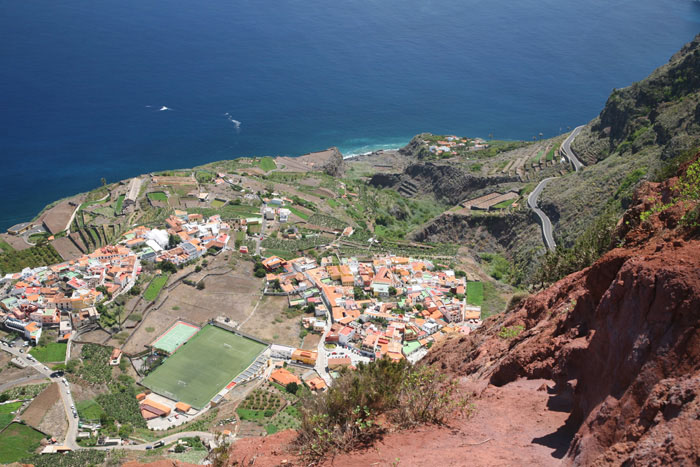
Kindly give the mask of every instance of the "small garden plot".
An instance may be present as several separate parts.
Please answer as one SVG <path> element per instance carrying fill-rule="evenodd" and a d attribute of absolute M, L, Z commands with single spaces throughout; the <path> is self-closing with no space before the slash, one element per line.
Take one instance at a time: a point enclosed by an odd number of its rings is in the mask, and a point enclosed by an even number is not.
<path fill-rule="evenodd" d="M 228 201 L 215 198 L 216 199 L 212 200 L 210 204 L 212 208 L 218 209 L 219 208 L 223 207 L 226 203 Z"/>
<path fill-rule="evenodd" d="M 5 400 L 20 399 L 31 399 L 35 397 L 41 393 L 50 383 L 40 383 L 42 384 L 27 385 L 23 386 L 15 387 L 4 392 L 0 395 L 7 399 Z"/>
<path fill-rule="evenodd" d="M 481 306 L 483 302 L 483 284 L 480 282 L 471 281 L 467 283 L 467 303 L 470 305 Z"/>
<path fill-rule="evenodd" d="M 151 192 L 147 194 L 147 196 L 151 201 L 155 201 L 167 203 L 168 198 L 167 197 L 166 193 L 160 191 L 158 192 Z"/>
<path fill-rule="evenodd" d="M 105 412 L 99 404 L 93 400 L 88 400 L 84 401 L 76 402 L 76 407 L 81 419 L 85 420 L 98 421 Z"/>
<path fill-rule="evenodd" d="M 39 447 L 41 440 L 45 437 L 42 433 L 26 425 L 18 423 L 11 423 L 0 435 L 0 463 L 5 464 L 15 462 L 32 454 Z"/>
<path fill-rule="evenodd" d="M 248 225 L 247 229 L 249 234 L 256 234 L 260 233 L 261 229 L 262 226 L 259 224 L 250 224 L 252 225 Z"/>
<path fill-rule="evenodd" d="M 123 204 L 125 198 L 125 194 L 121 194 L 118 198 L 115 205 L 115 209 L 114 210 L 116 215 L 120 214 L 122 210 Z"/>
<path fill-rule="evenodd" d="M 260 423 L 266 419 L 273 417 L 281 408 L 284 403 L 280 396 L 271 392 L 260 389 L 256 389 L 247 396 L 245 400 L 241 403 L 237 409 L 237 413 L 242 420 L 252 421 Z"/>
<path fill-rule="evenodd" d="M 0 430 L 1 430 L 11 423 L 15 416 L 15 412 L 20 409 L 24 402 L 17 402 L 0 405 Z"/>
<path fill-rule="evenodd" d="M 161 290 L 166 283 L 169 277 L 169 274 L 163 274 L 154 278 L 149 285 L 145 292 L 143 296 L 145 300 L 150 301 L 154 301 L 158 296 Z"/>
<path fill-rule="evenodd" d="M 256 165 L 266 172 L 268 172 L 277 168 L 276 164 L 273 158 L 268 156 L 266 156 L 256 162 Z"/>
<path fill-rule="evenodd" d="M 311 214 L 307 213 L 306 211 L 294 206 L 289 206 L 288 209 L 294 214 L 304 220 L 308 220 L 311 215 Z"/>
<path fill-rule="evenodd" d="M 39 361 L 43 363 L 62 362 L 65 360 L 67 345 L 66 343 L 49 343 L 48 345 L 35 347 L 30 352 L 31 355 Z"/>
<path fill-rule="evenodd" d="M 511 206 L 515 201 L 515 199 L 511 199 L 509 200 L 505 200 L 500 202 L 493 206 L 494 209 L 505 209 Z"/>

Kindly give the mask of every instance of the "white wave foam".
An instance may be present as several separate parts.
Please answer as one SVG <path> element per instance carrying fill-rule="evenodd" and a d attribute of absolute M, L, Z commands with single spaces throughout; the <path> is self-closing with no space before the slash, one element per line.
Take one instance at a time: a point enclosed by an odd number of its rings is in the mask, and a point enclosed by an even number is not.
<path fill-rule="evenodd" d="M 234 126 L 236 131 L 238 132 L 240 131 L 241 123 L 241 122 L 235 119 L 227 112 L 224 115 L 226 116 L 228 121 L 232 123 Z"/>
<path fill-rule="evenodd" d="M 343 154 L 343 159 L 349 159 L 362 156 L 368 155 L 376 152 L 383 151 L 389 151 L 398 150 L 406 144 L 377 144 L 375 145 L 368 145 L 352 150 L 347 154 Z"/>
<path fill-rule="evenodd" d="M 165 106 L 163 106 L 158 110 L 161 111 L 169 111 L 174 110 L 170 108 Z"/>

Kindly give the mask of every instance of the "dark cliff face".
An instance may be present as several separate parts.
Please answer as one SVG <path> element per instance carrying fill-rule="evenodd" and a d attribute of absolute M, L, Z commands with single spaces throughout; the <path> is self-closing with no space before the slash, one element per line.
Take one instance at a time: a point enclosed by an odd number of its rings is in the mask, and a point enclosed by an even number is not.
<path fill-rule="evenodd" d="M 700 34 L 670 59 L 669 63 L 656 70 L 647 78 L 626 88 L 613 91 L 600 115 L 586 128 L 573 144 L 572 148 L 590 163 L 603 159 L 615 151 L 634 153 L 648 146 L 660 146 L 663 158 L 674 157 L 680 153 L 691 148 L 700 136 L 700 94 Z"/>
<path fill-rule="evenodd" d="M 700 420 L 700 267 L 700 240 L 697 229 L 689 230 L 679 221 L 698 202 L 671 202 L 672 206 L 640 222 L 640 214 L 669 199 L 676 181 L 672 179 L 662 184 L 646 184 L 638 191 L 634 207 L 628 211 L 617 232 L 628 246 L 612 250 L 589 268 L 566 277 L 541 293 L 529 298 L 512 313 L 489 319 L 482 328 L 468 337 L 445 342 L 428 355 L 427 361 L 459 376 L 484 380 L 500 387 L 521 377 L 553 379 L 556 383 L 550 402 L 571 414 L 561 433 L 570 433 L 567 460 L 578 465 L 605 464 L 622 465 L 696 465 L 700 460 Z M 521 329 L 514 338 L 498 336 L 504 327 Z"/>
<path fill-rule="evenodd" d="M 475 176 L 459 168 L 454 166 L 429 162 L 419 162 L 408 165 L 402 174 L 375 174 L 368 183 L 381 188 L 391 187 L 396 188 L 404 181 L 408 181 L 422 193 L 434 195 L 437 200 L 452 204 L 457 204 L 468 198 L 474 191 L 482 189 L 490 185 L 517 181 L 516 177 L 503 176 L 493 177 L 481 177 Z"/>

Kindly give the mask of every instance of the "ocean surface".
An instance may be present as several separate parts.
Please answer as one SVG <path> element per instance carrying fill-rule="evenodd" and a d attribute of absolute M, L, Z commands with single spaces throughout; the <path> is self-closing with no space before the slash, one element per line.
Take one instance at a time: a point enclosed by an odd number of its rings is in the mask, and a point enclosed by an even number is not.
<path fill-rule="evenodd" d="M 32 218 L 44 205 L 59 198 L 97 187 L 102 176 L 111 182 L 154 170 L 194 166 L 214 160 L 252 155 L 296 155 L 337 145 L 345 155 L 399 146 L 422 131 L 510 139 L 528 139 L 541 132 L 548 138 L 597 116 L 611 90 L 645 77 L 700 31 L 700 2 L 688 0 L 349 0 L 338 2 L 323 0 L 127 0 L 96 2 L 92 0 L 0 0 L 0 155 L 2 163 L 0 190 L 0 229 Z"/>

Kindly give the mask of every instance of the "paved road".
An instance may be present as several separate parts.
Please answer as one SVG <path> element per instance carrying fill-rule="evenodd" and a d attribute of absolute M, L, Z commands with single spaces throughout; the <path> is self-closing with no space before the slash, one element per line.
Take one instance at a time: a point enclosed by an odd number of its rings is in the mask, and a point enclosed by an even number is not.
<path fill-rule="evenodd" d="M 551 222 L 547 215 L 540 209 L 537 206 L 538 199 L 543 189 L 549 181 L 557 177 L 550 177 L 541 181 L 528 197 L 528 206 L 537 214 L 540 219 L 542 226 L 543 235 L 546 247 L 550 250 L 554 250 L 556 246 L 553 236 L 553 230 Z"/>
<path fill-rule="evenodd" d="M 27 383 L 28 384 L 32 382 L 39 384 L 43 382 L 43 377 L 36 375 L 32 375 L 30 376 L 22 377 L 11 381 L 3 382 L 3 384 L 0 384 L 0 393 L 1 393 L 15 386 Z"/>
<path fill-rule="evenodd" d="M 61 378 L 50 378 L 51 370 L 47 367 L 40 363 L 29 360 L 26 353 L 19 352 L 20 348 L 12 348 L 5 346 L 1 346 L 3 350 L 24 361 L 32 369 L 54 382 L 58 383 L 59 390 L 62 400 L 69 425 L 65 440 L 63 444 L 73 449 L 79 448 L 75 441 L 78 430 L 78 419 L 74 417 L 71 408 L 74 404 L 72 397 L 66 384 L 62 383 Z"/>
<path fill-rule="evenodd" d="M 329 373 L 326 371 L 328 358 L 326 349 L 325 348 L 325 340 L 327 335 L 330 331 L 331 327 L 330 319 L 328 316 L 326 319 L 326 324 L 324 327 L 324 331 L 317 347 L 317 360 L 315 365 L 315 369 L 329 387 L 332 383 L 332 379 Z"/>
<path fill-rule="evenodd" d="M 26 358 L 26 353 L 20 353 L 18 348 L 12 348 L 2 345 L 2 349 L 27 363 L 28 367 L 33 369 L 43 376 L 58 384 L 59 390 L 61 396 L 69 426 L 63 444 L 68 447 L 74 450 L 79 449 L 87 449 L 80 446 L 76 443 L 76 439 L 78 431 L 78 418 L 73 416 L 73 410 L 74 402 L 68 385 L 62 382 L 62 378 L 49 378 L 52 371 L 39 362 L 34 362 Z M 215 440 L 215 435 L 208 432 L 190 431 L 174 434 L 160 439 L 164 444 L 168 444 L 182 438 L 199 436 L 203 440 L 208 442 Z M 90 449 L 106 450 L 111 449 L 146 450 L 146 446 L 151 446 L 155 441 L 150 443 L 126 445 L 122 446 L 95 447 Z M 37 380 L 37 376 L 31 376 L 33 377 L 21 378 L 11 383 L 12 384 L 20 383 L 24 380 Z"/>
<path fill-rule="evenodd" d="M 553 250 L 557 247 L 553 237 L 553 229 L 551 221 L 548 217 L 542 210 L 538 208 L 538 199 L 542 191 L 549 181 L 557 177 L 550 177 L 541 181 L 528 197 L 528 205 L 537 215 L 540 219 L 542 227 L 543 236 L 546 247 L 550 250 Z M 560 150 L 567 157 L 574 167 L 575 171 L 579 171 L 584 166 L 575 155 L 571 149 L 571 144 L 575 138 L 580 132 L 585 125 L 582 125 L 575 128 L 562 144 Z"/>
<path fill-rule="evenodd" d="M 171 435 L 152 442 L 141 444 L 134 444 L 114 446 L 103 446 L 93 447 L 89 449 L 102 450 L 118 450 L 122 449 L 129 450 L 145 451 L 148 446 L 152 446 L 156 441 L 161 441 L 166 445 L 174 442 L 182 438 L 189 438 L 199 436 L 204 442 L 215 441 L 216 438 L 214 434 L 207 432 L 191 431 L 189 432 L 183 432 Z M 81 449 L 87 449 L 86 447 Z"/>
<path fill-rule="evenodd" d="M 571 149 L 571 144 L 576 137 L 580 132 L 585 125 L 582 125 L 575 128 L 562 144 L 560 149 L 563 154 L 567 157 L 569 161 L 573 164 L 575 171 L 579 171 L 584 166 L 576 156 Z"/>

